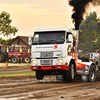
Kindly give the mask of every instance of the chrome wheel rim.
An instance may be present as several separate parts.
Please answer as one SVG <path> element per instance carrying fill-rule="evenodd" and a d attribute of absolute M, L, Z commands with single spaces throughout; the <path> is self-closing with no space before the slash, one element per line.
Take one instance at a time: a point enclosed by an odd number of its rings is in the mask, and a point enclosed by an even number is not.
<path fill-rule="evenodd" d="M 92 81 L 93 80 L 95 76 L 95 73 L 93 69 L 92 69 L 90 74 L 91 76 Z"/>
<path fill-rule="evenodd" d="M 72 63 L 71 72 L 71 78 L 74 79 L 74 65 Z"/>

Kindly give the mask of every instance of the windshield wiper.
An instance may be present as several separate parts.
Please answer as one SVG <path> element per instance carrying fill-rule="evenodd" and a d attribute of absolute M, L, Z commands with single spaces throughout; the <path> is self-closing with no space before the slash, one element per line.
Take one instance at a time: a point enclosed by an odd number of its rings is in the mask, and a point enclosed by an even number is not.
<path fill-rule="evenodd" d="M 64 38 L 63 40 L 50 40 L 46 41 L 49 42 L 52 43 L 50 42 L 55 43 L 60 43 L 64 42 Z"/>
<path fill-rule="evenodd" d="M 55 40 L 49 40 L 46 42 L 51 43 L 57 43 L 59 41 Z"/>
<path fill-rule="evenodd" d="M 62 40 L 58 40 L 58 42 L 64 42 L 65 40 L 63 38 Z"/>
<path fill-rule="evenodd" d="M 42 40 L 38 40 L 38 43 L 43 43 L 43 41 Z"/>

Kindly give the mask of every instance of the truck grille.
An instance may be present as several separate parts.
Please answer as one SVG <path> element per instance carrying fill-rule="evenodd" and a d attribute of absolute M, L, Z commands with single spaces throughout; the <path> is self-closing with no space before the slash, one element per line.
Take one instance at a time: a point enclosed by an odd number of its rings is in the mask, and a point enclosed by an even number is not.
<path fill-rule="evenodd" d="M 52 65 L 53 64 L 53 60 L 40 60 L 41 65 Z"/>
<path fill-rule="evenodd" d="M 44 58 L 53 57 L 53 52 L 41 52 L 40 55 L 41 58 Z"/>

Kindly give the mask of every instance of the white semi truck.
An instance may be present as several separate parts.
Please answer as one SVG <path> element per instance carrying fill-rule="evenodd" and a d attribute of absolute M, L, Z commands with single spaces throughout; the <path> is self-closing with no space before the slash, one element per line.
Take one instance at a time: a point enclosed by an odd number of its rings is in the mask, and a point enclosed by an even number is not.
<path fill-rule="evenodd" d="M 40 30 L 35 30 L 34 33 L 32 41 L 30 40 L 29 39 L 29 44 L 31 44 L 31 69 L 32 71 L 36 71 L 36 77 L 38 80 L 42 80 L 45 74 L 46 75 L 56 75 L 57 80 L 61 80 L 65 81 L 69 80 L 73 80 L 77 77 L 75 76 L 80 76 L 82 81 L 88 81 L 92 82 L 96 81 L 96 66 L 93 62 L 89 62 L 88 58 L 78 59 L 78 55 L 77 51 L 78 47 L 78 30 L 60 29 L 42 29 Z"/>

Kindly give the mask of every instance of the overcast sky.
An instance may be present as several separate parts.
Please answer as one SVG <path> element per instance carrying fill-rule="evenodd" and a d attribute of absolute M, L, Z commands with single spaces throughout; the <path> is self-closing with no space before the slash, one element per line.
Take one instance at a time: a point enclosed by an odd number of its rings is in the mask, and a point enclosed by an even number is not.
<path fill-rule="evenodd" d="M 72 22 L 71 16 L 72 12 L 72 6 L 71 8 L 68 4 L 68 0 L 0 0 L 0 14 L 3 11 L 5 11 L 9 13 L 11 17 L 12 21 L 12 25 L 17 27 L 19 29 L 18 32 L 17 34 L 16 32 L 16 36 L 20 35 L 23 36 L 28 36 L 33 34 L 35 29 L 39 29 L 54 28 L 70 28 L 74 27 L 73 23 Z"/>

